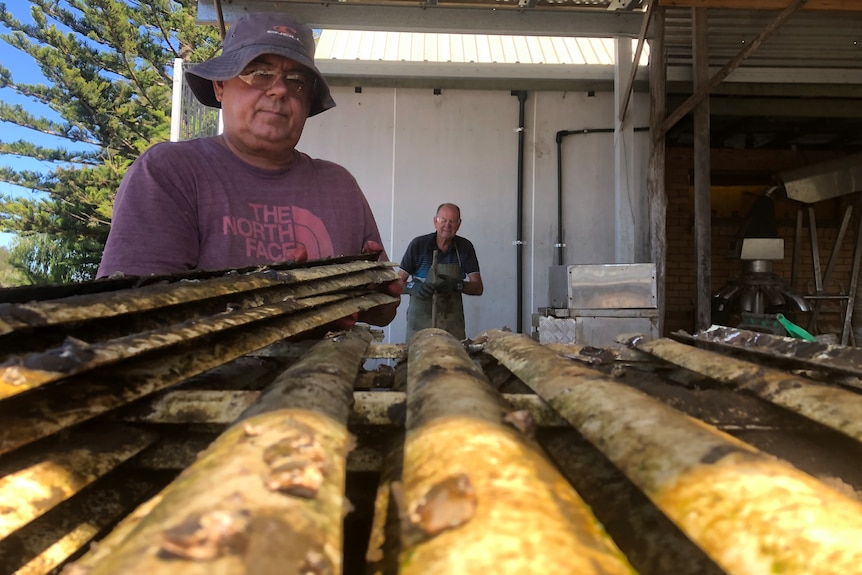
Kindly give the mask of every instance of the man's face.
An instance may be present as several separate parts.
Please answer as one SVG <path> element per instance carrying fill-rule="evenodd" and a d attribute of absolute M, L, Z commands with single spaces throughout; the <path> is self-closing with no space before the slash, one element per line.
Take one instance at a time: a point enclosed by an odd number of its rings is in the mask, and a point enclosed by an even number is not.
<path fill-rule="evenodd" d="M 245 153 L 259 156 L 290 159 L 290 151 L 297 145 L 309 113 L 313 89 L 314 74 L 297 62 L 278 55 L 262 55 L 246 66 L 241 75 L 268 72 L 283 74 L 293 71 L 303 73 L 308 80 L 307 88 L 298 94 L 294 84 L 282 77 L 275 79 L 272 86 L 262 89 L 251 85 L 239 77 L 222 82 L 214 82 L 216 98 L 222 103 L 223 118 L 225 135 L 231 143 Z M 263 75 L 254 80 L 269 76 Z"/>
<path fill-rule="evenodd" d="M 434 219 L 434 225 L 437 232 L 438 236 L 444 239 L 450 239 L 455 236 L 460 226 L 460 216 L 456 210 L 448 206 L 443 206 L 437 213 Z"/>

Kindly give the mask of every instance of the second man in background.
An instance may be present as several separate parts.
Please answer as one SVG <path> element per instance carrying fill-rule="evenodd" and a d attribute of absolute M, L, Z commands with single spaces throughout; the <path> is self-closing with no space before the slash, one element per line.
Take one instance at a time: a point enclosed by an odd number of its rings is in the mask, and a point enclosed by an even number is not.
<path fill-rule="evenodd" d="M 477 256 L 473 244 L 467 239 L 456 235 L 461 223 L 460 209 L 456 204 L 444 203 L 438 207 L 434 220 L 435 232 L 417 237 L 410 242 L 400 264 L 400 274 L 406 283 L 405 292 L 411 296 L 407 314 L 407 343 L 418 330 L 430 327 L 442 328 L 460 340 L 466 339 L 462 294 L 479 296 L 484 292 Z"/>

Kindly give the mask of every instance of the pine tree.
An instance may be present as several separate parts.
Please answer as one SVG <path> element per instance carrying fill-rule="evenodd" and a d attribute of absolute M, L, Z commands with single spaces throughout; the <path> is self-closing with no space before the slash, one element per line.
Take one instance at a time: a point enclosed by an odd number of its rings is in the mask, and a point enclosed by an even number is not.
<path fill-rule="evenodd" d="M 0 247 L 0 288 L 5 287 L 14 287 L 28 283 L 22 273 L 11 264 L 9 249 L 5 247 Z"/>
<path fill-rule="evenodd" d="M 178 57 L 193 63 L 215 56 L 220 46 L 217 29 L 195 23 L 196 3 L 192 0 L 127 0 L 31 0 L 32 24 L 21 22 L 0 2 L 0 21 L 12 31 L 0 38 L 33 58 L 50 85 L 16 83 L 11 72 L 0 64 L 0 87 L 8 87 L 59 114 L 62 122 L 32 115 L 21 106 L 0 102 L 0 119 L 39 133 L 52 135 L 89 151 L 70 151 L 64 147 L 44 148 L 23 140 L 8 143 L 0 138 L 0 153 L 47 161 L 53 168 L 46 173 L 0 168 L 0 180 L 37 192 L 29 197 L 0 196 L 0 231 L 11 231 L 23 238 L 12 250 L 14 265 L 27 266 L 25 273 L 33 281 L 70 281 L 88 279 L 94 275 L 108 232 L 114 195 L 127 167 L 151 144 L 169 139 L 173 60 Z"/>

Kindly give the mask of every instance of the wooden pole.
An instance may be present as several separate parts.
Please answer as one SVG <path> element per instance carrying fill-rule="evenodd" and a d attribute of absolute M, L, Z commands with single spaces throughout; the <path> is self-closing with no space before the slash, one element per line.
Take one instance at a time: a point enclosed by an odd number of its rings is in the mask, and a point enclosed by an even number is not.
<path fill-rule="evenodd" d="M 415 334 L 409 350 L 408 377 L 407 435 L 404 450 L 401 517 L 402 529 L 401 575 L 483 574 L 520 575 L 557 573 L 602 574 L 630 574 L 633 570 L 577 494 L 531 439 L 516 427 L 526 421 L 506 405 L 456 339 L 441 329 L 425 329 Z"/>
<path fill-rule="evenodd" d="M 717 349 L 729 355 L 761 358 L 771 365 L 778 366 L 788 371 L 807 370 L 829 373 L 827 381 L 855 388 L 862 389 L 862 385 L 859 381 L 862 376 L 862 348 L 794 338 L 788 338 L 736 328 L 714 326 L 708 330 L 699 332 L 693 336 L 680 332 L 673 333 L 676 339 L 702 348 Z"/>
<path fill-rule="evenodd" d="M 666 138 L 661 126 L 666 113 L 666 81 L 667 59 L 664 36 L 665 26 L 665 16 L 664 9 L 660 7 L 655 9 L 654 22 L 655 35 L 652 46 L 650 64 L 650 144 L 647 179 L 647 196 L 650 219 L 650 243 L 652 260 L 656 266 L 656 290 L 658 313 L 658 333 L 663 334 L 666 312 L 666 297 L 667 233 L 666 229 L 667 207 L 667 198 L 665 186 Z"/>
<path fill-rule="evenodd" d="M 628 106 L 632 94 L 645 39 L 651 18 L 657 0 L 649 0 L 649 1 L 638 38 L 638 42 L 633 59 L 633 64 L 618 118 L 621 125 L 625 122 Z"/>
<path fill-rule="evenodd" d="M 829 285 L 835 266 L 839 259 L 845 236 L 851 220 L 853 209 L 853 204 L 848 204 L 844 210 L 844 215 L 836 237 L 833 244 L 833 248 L 824 273 L 822 282 L 824 287 Z M 812 309 L 807 328 L 809 332 L 813 333 L 816 329 L 818 316 L 822 308 L 823 300 L 816 300 Z M 847 340 L 845 334 L 842 334 L 842 345 L 847 345 Z"/>
<path fill-rule="evenodd" d="M 91 542 L 126 516 L 139 503 L 163 486 L 169 480 L 158 473 L 135 471 L 115 472 L 108 481 L 102 481 L 83 491 L 66 504 L 3 539 L 0 548 L 0 564 L 4 568 L 3 573 L 13 573 L 17 575 L 46 575 L 58 572 L 57 568 L 72 557 L 84 553 Z"/>
<path fill-rule="evenodd" d="M 528 337 L 494 330 L 479 335 L 488 339 L 484 349 L 526 383 L 634 482 L 685 534 L 730 575 L 782 572 L 786 575 L 842 575 L 856 571 L 862 562 L 862 504 L 789 465 L 705 424 L 684 415 L 657 400 L 623 384 L 598 371 L 565 360 Z"/>
<path fill-rule="evenodd" d="M 860 267 L 862 264 L 862 214 L 860 214 L 856 232 L 857 232 L 856 243 L 854 251 L 853 262 L 851 272 L 851 280 L 848 292 L 848 298 L 847 307 L 845 311 L 841 342 L 844 346 L 851 340 L 855 346 L 856 342 L 854 333 L 852 330 L 852 321 L 858 293 L 858 287 Z"/>
<path fill-rule="evenodd" d="M 32 453 L 14 453 L 4 459 L 0 472 L 0 540 L 58 506 L 144 449 L 156 440 L 156 435 L 126 426 L 114 425 L 106 428 L 100 433 L 93 430 L 77 429 L 70 432 L 63 442 L 57 440 L 44 446 L 38 457 L 33 457 Z"/>
<path fill-rule="evenodd" d="M 342 522 L 344 511 L 345 458 L 352 445 L 346 426 L 352 395 L 352 385 L 372 335 L 366 330 L 355 328 L 351 332 L 324 340 L 313 347 L 299 362 L 279 376 L 270 388 L 175 481 L 158 496 L 158 501 L 131 531 L 120 529 L 118 538 L 107 537 L 108 554 L 85 557 L 77 566 L 87 569 L 88 575 L 104 575 L 122 573 L 226 575 L 240 574 L 257 575 L 276 574 L 341 573 Z"/>
<path fill-rule="evenodd" d="M 366 575 L 399 575 L 399 557 L 401 550 L 401 539 L 397 495 L 392 488 L 392 484 L 400 484 L 402 474 L 404 433 L 398 433 L 396 437 L 388 444 L 382 465 L 379 483 L 375 498 L 371 530 L 366 556 Z"/>
<path fill-rule="evenodd" d="M 844 434 L 858 441 L 862 441 L 862 396 L 850 391 L 817 383 L 803 377 L 790 375 L 786 371 L 767 368 L 760 364 L 748 362 L 662 338 L 654 340 L 636 339 L 631 342 L 632 346 L 669 362 L 733 387 L 747 390 L 766 400 Z"/>
<path fill-rule="evenodd" d="M 707 329 L 711 324 L 711 221 L 710 154 L 711 150 L 710 135 L 710 118 L 709 97 L 704 97 L 694 109 L 694 218 L 696 287 L 695 310 L 695 329 Z M 693 26 L 694 83 L 696 91 L 708 83 L 708 42 L 707 31 L 708 25 L 706 8 L 692 8 L 691 15 Z"/>
<path fill-rule="evenodd" d="M 438 299 L 438 295 L 435 290 L 432 296 L 432 302 L 431 323 L 430 327 L 435 328 L 437 327 Z M 432 265 L 426 280 L 430 280 L 433 276 L 433 281 L 437 281 L 438 259 L 438 250 L 433 250 Z"/>

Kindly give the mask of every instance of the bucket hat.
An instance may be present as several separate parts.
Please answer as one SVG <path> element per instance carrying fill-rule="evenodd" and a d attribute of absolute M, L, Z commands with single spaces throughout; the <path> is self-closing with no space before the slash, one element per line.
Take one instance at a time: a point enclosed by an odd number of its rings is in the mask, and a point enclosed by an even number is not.
<path fill-rule="evenodd" d="M 198 100 L 206 106 L 221 108 L 221 103 L 216 99 L 212 81 L 223 81 L 236 77 L 253 59 L 265 54 L 280 55 L 300 63 L 316 75 L 317 79 L 309 116 L 313 116 L 335 106 L 328 84 L 314 63 L 315 45 L 311 28 L 283 13 L 251 13 L 237 20 L 230 28 L 224 41 L 221 55 L 204 62 L 189 67 L 184 73 L 187 82 Z"/>

